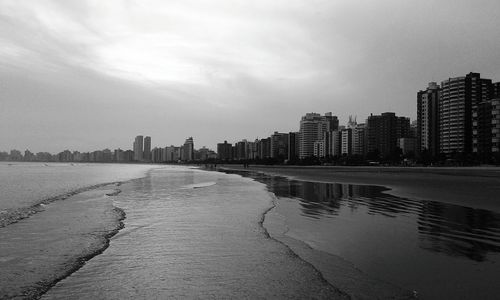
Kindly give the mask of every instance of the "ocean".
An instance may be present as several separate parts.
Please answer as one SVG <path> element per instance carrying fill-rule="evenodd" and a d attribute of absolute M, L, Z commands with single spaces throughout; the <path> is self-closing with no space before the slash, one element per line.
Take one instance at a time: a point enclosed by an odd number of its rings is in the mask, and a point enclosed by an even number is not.
<path fill-rule="evenodd" d="M 0 299 L 88 299 L 239 298 L 262 299 L 276 298 L 297 299 L 387 299 L 494 298 L 498 293 L 500 216 L 493 212 L 429 201 L 417 201 L 390 196 L 383 187 L 305 182 L 251 172 L 218 172 L 180 166 L 149 165 L 0 163 L 0 215 L 3 221 L 0 233 Z"/>

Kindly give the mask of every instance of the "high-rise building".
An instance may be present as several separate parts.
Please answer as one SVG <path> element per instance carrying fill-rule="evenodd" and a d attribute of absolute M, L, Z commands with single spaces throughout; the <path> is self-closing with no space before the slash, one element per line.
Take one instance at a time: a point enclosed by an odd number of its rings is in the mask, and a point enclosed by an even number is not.
<path fill-rule="evenodd" d="M 288 159 L 291 160 L 297 160 L 299 156 L 299 151 L 300 143 L 299 132 L 289 132 L 288 137 L 289 135 L 288 142 Z"/>
<path fill-rule="evenodd" d="M 288 159 L 288 152 L 289 134 L 285 133 L 274 132 L 271 136 L 271 157 L 273 158 L 277 158 Z"/>
<path fill-rule="evenodd" d="M 228 161 L 233 159 L 232 154 L 232 144 L 227 142 L 228 141 L 224 141 L 224 143 L 218 143 L 217 146 L 217 155 L 218 159 L 225 161 Z"/>
<path fill-rule="evenodd" d="M 414 155 L 417 148 L 416 142 L 416 138 L 412 137 L 405 137 L 403 138 L 398 138 L 398 147 L 401 149 L 402 153 L 402 154 L 407 155 L 413 154 Z"/>
<path fill-rule="evenodd" d="M 348 128 L 343 129 L 339 132 L 341 132 L 341 155 L 352 155 L 353 153 L 353 144 L 352 135 L 353 129 L 348 127 Z"/>
<path fill-rule="evenodd" d="M 332 131 L 327 133 L 329 146 L 328 145 L 329 152 L 328 154 L 333 157 L 334 156 L 339 156 L 341 155 L 342 141 L 342 136 L 341 132 L 345 129 L 343 125 L 342 127 L 341 127 L 337 130 Z"/>
<path fill-rule="evenodd" d="M 182 150 L 181 159 L 184 161 L 192 161 L 194 158 L 194 142 L 192 137 L 188 137 L 190 138 L 187 138 L 183 146 L 182 145 Z"/>
<path fill-rule="evenodd" d="M 247 158 L 250 159 L 256 159 L 258 155 L 258 140 L 253 141 L 255 142 L 247 142 Z"/>
<path fill-rule="evenodd" d="M 143 156 L 144 161 L 149 162 L 152 160 L 151 145 L 151 138 L 150 136 L 146 136 L 144 139 L 144 143 Z"/>
<path fill-rule="evenodd" d="M 320 158 L 322 158 L 326 156 L 325 150 L 326 150 L 325 144 L 325 140 L 323 138 L 322 140 L 318 140 L 314 142 L 313 147 L 313 156 Z"/>
<path fill-rule="evenodd" d="M 365 124 L 356 124 L 354 128 L 353 127 L 352 142 L 353 144 L 352 149 L 352 153 L 355 155 L 362 155 L 362 156 L 366 155 L 367 149 L 366 151 L 367 145 L 367 129 Z"/>
<path fill-rule="evenodd" d="M 427 151 L 432 156 L 436 157 L 439 153 L 440 150 L 439 145 L 439 110 L 440 88 L 435 82 L 430 82 L 426 90 L 422 92 L 422 90 L 417 93 L 417 128 L 416 132 L 417 144 L 417 152 Z"/>
<path fill-rule="evenodd" d="M 379 154 L 379 156 L 383 158 L 392 155 L 396 154 L 397 142 L 397 138 L 408 137 L 410 134 L 410 123 L 409 118 L 403 117 L 397 117 L 393 112 L 387 112 L 380 115 L 370 115 L 367 120 L 368 140 L 367 151 L 372 154 Z"/>
<path fill-rule="evenodd" d="M 138 135 L 135 139 L 133 145 L 134 157 L 134 161 L 142 161 L 143 159 L 143 137 L 142 135 Z"/>
<path fill-rule="evenodd" d="M 258 156 L 262 159 L 267 159 L 271 157 L 271 138 L 270 137 L 263 139 L 259 140 L 259 142 L 257 147 L 258 152 Z"/>
<path fill-rule="evenodd" d="M 167 146 L 165 149 L 166 155 L 166 160 L 164 161 L 171 162 L 178 162 L 180 159 L 180 147 L 176 147 L 172 145 L 171 146 Z"/>
<path fill-rule="evenodd" d="M 473 113 L 473 152 L 478 154 L 480 159 L 485 162 L 488 161 L 492 153 L 499 153 L 500 131 L 500 98 L 496 98 L 490 100 L 484 101 L 478 104 L 477 108 Z"/>
<path fill-rule="evenodd" d="M 473 131 L 473 111 L 478 108 L 479 103 L 491 99 L 493 92 L 492 80 L 481 78 L 479 73 L 470 73 L 465 76 L 452 78 L 447 79 L 441 83 L 441 88 L 439 106 L 439 130 L 440 134 L 439 143 L 439 148 L 441 153 L 449 154 L 454 153 L 471 153 L 473 149 L 473 139 L 472 135 Z"/>
<path fill-rule="evenodd" d="M 317 113 L 308 113 L 304 116 L 303 116 L 300 122 L 300 141 L 299 158 L 305 158 L 314 155 L 314 145 L 316 141 L 323 141 L 325 136 L 324 133 L 332 131 L 338 129 L 338 118 L 330 113 L 327 113 L 323 116 Z"/>
<path fill-rule="evenodd" d="M 235 154 L 234 159 L 239 160 L 244 160 L 248 158 L 247 154 L 248 150 L 247 143 L 249 142 L 245 139 L 243 139 L 243 140 L 236 143 L 235 146 Z"/>
<path fill-rule="evenodd" d="M 152 149 L 151 154 L 151 161 L 155 163 L 159 163 L 164 162 L 163 157 L 163 151 L 164 149 L 156 147 Z"/>

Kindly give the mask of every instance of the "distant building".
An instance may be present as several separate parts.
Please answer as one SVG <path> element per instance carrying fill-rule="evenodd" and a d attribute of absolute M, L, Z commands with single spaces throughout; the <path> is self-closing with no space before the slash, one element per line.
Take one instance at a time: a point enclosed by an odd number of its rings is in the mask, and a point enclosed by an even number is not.
<path fill-rule="evenodd" d="M 288 159 L 288 141 L 289 137 L 287 133 L 283 133 L 275 132 L 271 135 L 271 157 L 274 158 Z"/>
<path fill-rule="evenodd" d="M 121 149 L 119 148 L 114 150 L 114 156 L 113 154 L 114 159 L 112 159 L 116 162 L 125 162 L 125 152 Z"/>
<path fill-rule="evenodd" d="M 152 149 L 151 154 L 151 161 L 154 163 L 160 163 L 164 162 L 163 157 L 164 159 L 163 155 L 164 149 L 156 147 Z"/>
<path fill-rule="evenodd" d="M 365 124 L 356 124 L 354 128 L 353 127 L 352 142 L 352 153 L 355 155 L 359 155 L 363 156 L 366 155 L 367 149 L 367 129 Z"/>
<path fill-rule="evenodd" d="M 289 132 L 288 137 L 288 160 L 297 160 L 299 157 L 300 137 L 299 132 Z"/>
<path fill-rule="evenodd" d="M 151 138 L 150 136 L 146 136 L 144 139 L 143 159 L 143 160 L 149 163 L 152 159 L 151 155 Z"/>
<path fill-rule="evenodd" d="M 224 141 L 224 143 L 218 143 L 217 146 L 217 151 L 218 159 L 225 161 L 229 161 L 233 159 L 232 152 L 232 144 L 227 142 L 228 141 Z"/>
<path fill-rule="evenodd" d="M 326 156 L 326 152 L 325 151 L 326 149 L 324 140 L 316 140 L 313 145 L 313 156 L 317 157 L 322 158 Z"/>
<path fill-rule="evenodd" d="M 237 160 L 243 160 L 247 159 L 247 152 L 248 148 L 247 145 L 247 141 L 246 139 L 242 139 L 244 140 L 238 142 L 235 144 L 235 148 L 234 159 Z"/>
<path fill-rule="evenodd" d="M 329 146 L 328 147 L 329 151 L 328 155 L 332 156 L 332 157 L 341 155 L 342 143 L 342 135 L 341 133 L 344 128 L 343 126 L 336 130 L 327 133 Z"/>
<path fill-rule="evenodd" d="M 194 160 L 194 142 L 192 137 L 188 137 L 190 138 L 187 138 L 183 146 L 182 147 L 181 160 L 186 161 L 190 161 Z"/>
<path fill-rule="evenodd" d="M 368 145 L 367 146 L 368 153 L 377 154 L 382 158 L 396 154 L 397 144 L 397 139 L 403 137 L 408 137 L 410 134 L 410 123 L 409 118 L 396 116 L 395 113 L 387 112 L 380 115 L 370 115 L 367 120 Z"/>
<path fill-rule="evenodd" d="M 353 129 L 351 128 L 346 128 L 342 130 L 341 131 L 341 155 L 352 155 L 353 153 L 353 147 L 352 133 Z"/>
<path fill-rule="evenodd" d="M 492 153 L 499 153 L 500 137 L 500 98 L 496 98 L 479 103 L 476 110 L 473 113 L 473 152 L 478 154 L 480 159 L 483 161 L 487 161 L 490 157 Z"/>
<path fill-rule="evenodd" d="M 412 137 L 408 137 L 404 138 L 399 138 L 398 141 L 398 146 L 401 150 L 403 155 L 409 155 L 413 154 L 413 156 L 416 152 L 417 146 L 417 142 L 416 138 Z"/>
<path fill-rule="evenodd" d="M 177 162 L 181 159 L 180 156 L 180 147 L 176 147 L 172 145 L 165 148 L 166 156 L 166 160 L 164 161 L 171 162 Z"/>
<path fill-rule="evenodd" d="M 493 85 L 490 79 L 481 78 L 479 73 L 470 73 L 462 77 L 449 78 L 441 83 L 441 88 L 439 106 L 439 130 L 440 134 L 439 143 L 439 148 L 441 153 L 449 154 L 454 153 L 471 153 L 473 149 L 473 111 L 478 108 L 479 103 L 491 99 L 493 92 Z"/>
<path fill-rule="evenodd" d="M 439 153 L 440 150 L 439 145 L 439 110 L 440 88 L 435 82 L 431 82 L 425 91 L 420 90 L 417 94 L 417 128 L 416 133 L 417 143 L 417 147 L 416 151 L 419 153 L 426 150 L 432 156 L 436 157 Z"/>
<path fill-rule="evenodd" d="M 300 125 L 300 141 L 299 158 L 305 158 L 314 155 L 314 146 L 316 141 L 323 141 L 325 136 L 324 132 L 329 132 L 338 129 L 338 118 L 330 113 L 327 113 L 323 116 L 317 113 L 308 113 L 301 118 Z M 321 152 L 325 152 L 324 150 Z"/>
<path fill-rule="evenodd" d="M 255 142 L 247 142 L 247 158 L 252 160 L 257 158 L 258 156 L 258 140 L 253 141 Z"/>
<path fill-rule="evenodd" d="M 257 148 L 259 158 L 264 159 L 270 158 L 271 156 L 271 139 L 269 136 L 268 138 L 260 139 L 258 143 Z"/>
<path fill-rule="evenodd" d="M 138 135 L 135 139 L 133 145 L 134 157 L 134 161 L 142 161 L 143 159 L 143 137 L 142 135 Z"/>

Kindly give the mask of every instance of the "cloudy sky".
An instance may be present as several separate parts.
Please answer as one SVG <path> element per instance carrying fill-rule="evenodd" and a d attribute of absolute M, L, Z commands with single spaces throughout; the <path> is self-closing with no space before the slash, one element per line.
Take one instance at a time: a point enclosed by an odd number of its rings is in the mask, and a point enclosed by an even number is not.
<path fill-rule="evenodd" d="M 217 142 L 267 137 L 274 131 L 297 131 L 301 116 L 308 112 L 333 112 L 344 125 L 350 115 L 356 115 L 359 123 L 371 113 L 378 114 L 389 111 L 416 119 L 416 91 L 426 88 L 428 81 L 439 81 L 473 71 L 500 82 L 500 1 L 440 0 L 430 1 L 276 0 L 218 1 L 166 0 L 150 1 L 116 0 L 96 1 L 0 0 L 0 150 L 21 149 L 56 152 L 66 149 L 85 151 L 107 148 L 131 149 L 134 136 L 141 134 L 152 136 L 153 146 L 181 145 L 187 136 L 194 136 L 196 149 L 203 145 L 214 148 Z"/>

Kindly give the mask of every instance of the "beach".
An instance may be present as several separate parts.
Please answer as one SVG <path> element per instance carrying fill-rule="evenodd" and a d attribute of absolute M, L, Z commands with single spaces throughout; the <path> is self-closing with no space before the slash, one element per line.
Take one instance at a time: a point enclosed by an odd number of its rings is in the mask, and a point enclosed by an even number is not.
<path fill-rule="evenodd" d="M 255 171 L 278 176 L 283 176 L 293 179 L 307 181 L 345 183 L 363 185 L 375 185 L 387 187 L 389 193 L 401 197 L 422 200 L 431 200 L 500 212 L 500 168 L 492 167 L 353 167 L 331 166 L 255 166 L 245 169 L 240 165 L 226 165 L 220 167 L 230 169 Z"/>
<path fill-rule="evenodd" d="M 498 171 L 494 168 L 423 169 L 372 167 L 280 167 L 252 166 L 248 168 L 224 166 L 219 171 L 239 174 L 265 184 L 270 192 L 276 196 L 275 207 L 266 214 L 264 226 L 273 238 L 282 242 L 321 272 L 330 283 L 356 299 L 398 299 L 416 297 L 420 299 L 493 299 L 500 291 L 495 280 L 500 271 L 497 265 L 500 261 L 500 216 L 497 203 Z"/>
<path fill-rule="evenodd" d="M 121 165 L 59 165 L 22 164 L 3 167 L 11 170 L 3 172 L 25 180 L 31 191 L 37 188 L 42 198 L 27 199 L 12 188 L 8 194 L 19 196 L 18 202 L 5 197 L 5 207 L 17 202 L 20 208 L 41 207 L 30 215 L 22 216 L 0 228 L 0 266 L 4 270 L 0 298 L 53 299 L 212 298 L 361 299 L 414 299 L 473 298 L 493 299 L 500 291 L 496 282 L 500 260 L 500 214 L 484 207 L 493 207 L 487 193 L 493 194 L 496 180 L 494 169 L 480 172 L 478 176 L 454 170 L 438 170 L 431 174 L 385 169 L 344 169 L 308 167 L 281 168 L 224 166 L 216 172 L 187 166 Z M 478 189 L 481 180 L 487 183 L 476 194 L 489 201 L 481 208 L 471 206 L 471 199 L 440 201 L 402 196 L 414 193 L 420 196 L 418 183 L 427 184 L 432 179 L 441 196 L 459 197 L 455 188 L 446 193 L 444 183 L 454 178 L 463 184 L 473 182 L 468 189 Z M 51 182 L 49 186 L 39 184 L 30 178 Z M 48 202 L 44 196 L 55 194 Z M 18 216 L 16 209 L 9 216 Z M 63 174 L 67 182 L 60 182 Z"/>

